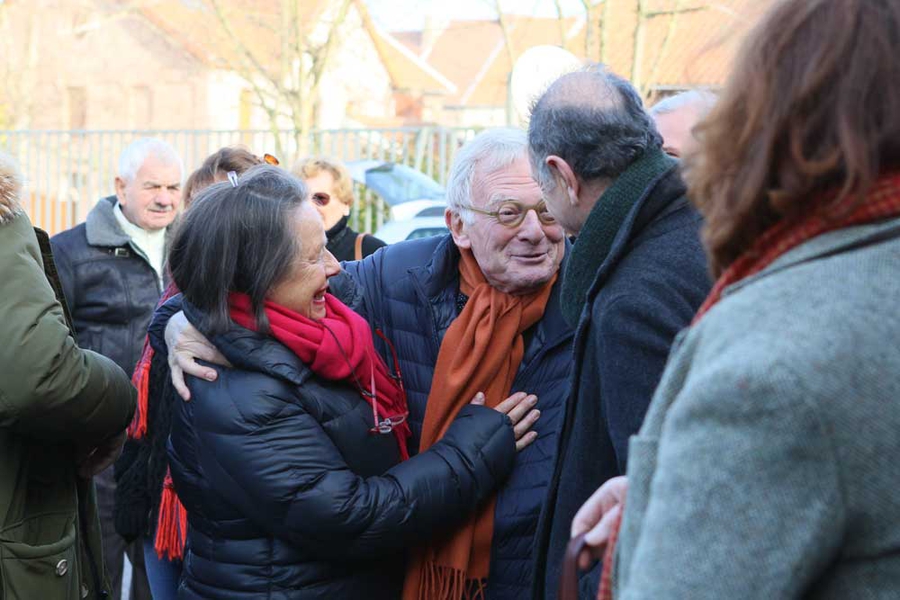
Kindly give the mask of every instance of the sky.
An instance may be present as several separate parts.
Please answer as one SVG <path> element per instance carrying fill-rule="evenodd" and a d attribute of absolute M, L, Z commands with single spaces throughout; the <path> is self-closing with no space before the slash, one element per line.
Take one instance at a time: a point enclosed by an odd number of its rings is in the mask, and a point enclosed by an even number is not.
<path fill-rule="evenodd" d="M 496 18 L 496 12 L 494 8 L 495 0 L 365 0 L 374 19 L 385 30 L 394 31 L 420 29 L 424 28 L 426 16 L 431 16 L 440 20 L 461 19 L 489 19 Z M 555 17 L 557 14 L 554 0 L 500 0 L 504 12 L 541 16 Z M 582 0 L 559 0 L 566 15 L 580 14 L 583 10 Z"/>

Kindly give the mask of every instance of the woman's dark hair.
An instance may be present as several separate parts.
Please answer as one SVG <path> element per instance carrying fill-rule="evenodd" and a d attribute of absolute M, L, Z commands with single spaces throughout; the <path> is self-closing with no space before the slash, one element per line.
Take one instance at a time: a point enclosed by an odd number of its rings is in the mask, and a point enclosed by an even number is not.
<path fill-rule="evenodd" d="M 182 195 L 185 208 L 191 204 L 195 198 L 191 197 L 216 181 L 217 176 L 223 180 L 229 171 L 234 171 L 238 176 L 252 167 L 263 163 L 262 159 L 258 157 L 243 147 L 223 147 L 205 159 L 201 166 L 189 176 L 184 186 Z"/>
<path fill-rule="evenodd" d="M 713 272 L 718 275 L 779 220 L 796 218 L 819 209 L 826 218 L 836 218 L 859 203 L 880 174 L 900 165 L 900 4 L 895 0 L 779 0 L 745 42 L 728 83 L 708 118 L 695 129 L 701 144 L 688 160 L 686 174 L 691 198 L 706 219 L 704 238 Z"/>
<path fill-rule="evenodd" d="M 240 178 L 236 187 L 228 182 L 214 184 L 201 192 L 190 209 L 186 211 L 171 246 L 168 259 L 174 281 L 186 300 L 206 313 L 211 334 L 225 332 L 230 325 L 228 296 L 231 291 L 247 294 L 260 331 L 268 332 L 268 323 L 263 308 L 264 299 L 271 288 L 289 275 L 301 240 L 296 237 L 291 214 L 304 203 L 306 189 L 302 181 L 278 167 L 260 165 L 250 169 Z"/>

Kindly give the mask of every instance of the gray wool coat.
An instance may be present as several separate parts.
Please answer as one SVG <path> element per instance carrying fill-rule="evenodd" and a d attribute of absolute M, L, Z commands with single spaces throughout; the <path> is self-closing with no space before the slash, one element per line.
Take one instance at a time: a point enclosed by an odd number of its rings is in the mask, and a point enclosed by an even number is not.
<path fill-rule="evenodd" d="M 629 441 L 629 486 L 615 569 L 616 600 L 671 599 L 828 599 L 855 600 L 900 598 L 900 263 L 900 219 L 826 233 L 793 249 L 760 273 L 730 287 L 721 301 L 694 327 L 680 334 L 640 432 Z"/>

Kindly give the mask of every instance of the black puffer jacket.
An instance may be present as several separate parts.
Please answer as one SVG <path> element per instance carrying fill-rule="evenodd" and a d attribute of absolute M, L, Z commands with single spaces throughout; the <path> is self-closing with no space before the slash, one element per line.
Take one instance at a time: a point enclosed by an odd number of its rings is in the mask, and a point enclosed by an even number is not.
<path fill-rule="evenodd" d="M 508 417 L 490 409 L 473 405 L 462 410 L 442 441 L 428 451 L 400 464 L 396 439 L 391 435 L 371 435 L 372 409 L 351 386 L 319 379 L 288 349 L 275 340 L 233 325 L 229 332 L 210 338 L 235 367 L 220 370 L 214 383 L 189 378 L 192 400 L 175 404 L 168 457 L 176 489 L 189 514 L 190 529 L 179 598 L 273 599 L 340 598 L 394 599 L 400 596 L 404 570 L 404 550 L 414 540 L 426 539 L 458 524 L 494 492 L 511 470 L 515 454 L 514 436 Z M 202 332 L 208 332 L 202 314 L 185 301 L 183 308 L 187 318 Z"/>

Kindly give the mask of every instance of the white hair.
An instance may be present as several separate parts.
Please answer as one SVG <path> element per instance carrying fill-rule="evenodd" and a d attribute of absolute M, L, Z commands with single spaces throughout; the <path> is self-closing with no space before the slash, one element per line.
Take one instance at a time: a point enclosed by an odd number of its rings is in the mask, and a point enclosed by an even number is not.
<path fill-rule="evenodd" d="M 527 151 L 528 145 L 527 136 L 524 131 L 512 128 L 495 128 L 483 131 L 462 147 L 456 156 L 448 178 L 446 196 L 449 209 L 454 213 L 460 215 L 465 223 L 472 224 L 475 215 L 467 209 L 471 206 L 473 180 L 476 167 L 480 167 L 482 176 L 507 168 L 517 160 L 528 157 Z"/>
<path fill-rule="evenodd" d="M 709 90 L 701 90 L 691 90 L 667 97 L 653 105 L 648 112 L 655 118 L 662 115 L 668 114 L 689 106 L 696 106 L 701 115 L 705 116 L 710 111 L 717 100 L 717 95 L 713 92 Z"/>
<path fill-rule="evenodd" d="M 180 177 L 183 177 L 184 170 L 182 161 L 180 157 L 171 145 L 164 141 L 156 138 L 139 138 L 127 146 L 119 156 L 117 175 L 126 182 L 132 181 L 148 157 L 153 156 L 168 165 L 178 165 Z"/>

